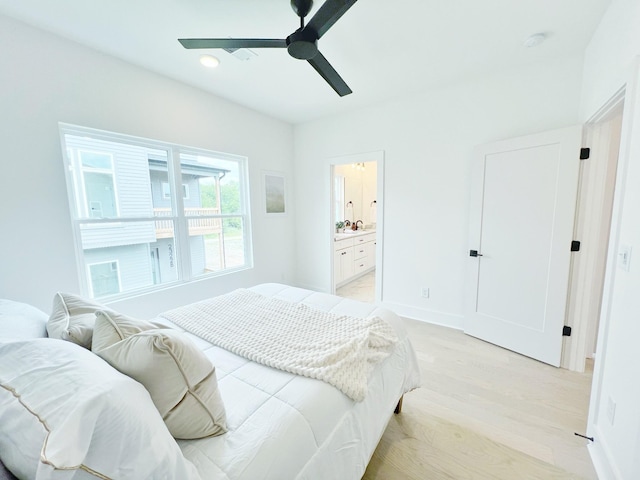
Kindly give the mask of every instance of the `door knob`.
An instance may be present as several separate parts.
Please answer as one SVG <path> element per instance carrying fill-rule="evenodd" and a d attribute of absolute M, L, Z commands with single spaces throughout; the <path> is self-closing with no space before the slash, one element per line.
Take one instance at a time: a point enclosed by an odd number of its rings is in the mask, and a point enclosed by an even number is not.
<path fill-rule="evenodd" d="M 470 255 L 472 257 L 479 257 L 484 256 L 481 254 L 477 252 L 479 251 L 475 250 L 470 250 L 469 256 Z"/>

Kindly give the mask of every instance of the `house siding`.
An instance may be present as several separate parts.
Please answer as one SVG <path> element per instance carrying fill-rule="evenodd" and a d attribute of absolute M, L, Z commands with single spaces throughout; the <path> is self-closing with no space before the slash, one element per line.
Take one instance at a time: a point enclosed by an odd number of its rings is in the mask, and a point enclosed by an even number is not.
<path fill-rule="evenodd" d="M 114 187 L 119 217 L 153 217 L 153 206 L 148 161 L 148 157 L 151 152 L 158 156 L 158 151 L 147 148 L 71 135 L 66 135 L 66 145 L 73 153 L 73 158 L 77 159 L 74 168 L 79 169 L 79 152 L 87 151 L 111 154 L 113 159 Z M 82 245 L 85 250 L 92 249 L 155 242 L 155 222 L 137 222 L 135 223 L 119 223 L 100 225 L 83 225 L 82 230 Z M 76 198 L 80 213 L 84 211 L 84 198 Z M 83 188 L 76 188 L 76 192 L 83 192 Z M 147 188 L 141 188 L 142 184 Z M 86 218 L 85 214 L 80 215 Z"/>
<path fill-rule="evenodd" d="M 117 261 L 121 292 L 133 289 L 142 288 L 153 285 L 153 275 L 148 244 L 139 244 L 122 247 L 102 248 L 98 248 L 85 251 L 85 261 L 87 265 L 87 275 L 90 279 L 89 265 L 99 263 Z"/>

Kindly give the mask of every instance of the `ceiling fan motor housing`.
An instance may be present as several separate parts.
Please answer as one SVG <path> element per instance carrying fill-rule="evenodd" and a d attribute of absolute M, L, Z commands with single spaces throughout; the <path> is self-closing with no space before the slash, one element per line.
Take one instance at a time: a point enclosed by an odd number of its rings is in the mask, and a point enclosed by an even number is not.
<path fill-rule="evenodd" d="M 293 10 L 298 16 L 302 18 L 306 17 L 311 10 L 313 5 L 313 0 L 291 0 L 291 6 Z"/>
<path fill-rule="evenodd" d="M 317 40 L 317 36 L 314 31 L 304 30 L 299 30 L 290 35 L 286 40 L 288 53 L 293 57 L 297 59 L 306 60 L 312 59 L 318 53 Z"/>

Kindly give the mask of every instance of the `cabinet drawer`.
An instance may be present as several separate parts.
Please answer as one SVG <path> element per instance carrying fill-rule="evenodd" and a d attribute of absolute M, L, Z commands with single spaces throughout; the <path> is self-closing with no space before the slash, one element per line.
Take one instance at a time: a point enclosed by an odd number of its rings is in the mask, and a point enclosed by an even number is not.
<path fill-rule="evenodd" d="M 334 251 L 336 251 L 351 247 L 354 245 L 354 239 L 352 238 L 346 238 L 348 239 L 343 239 L 335 241 L 334 244 Z"/>
<path fill-rule="evenodd" d="M 373 233 L 357 236 L 354 240 L 356 246 L 361 244 L 364 243 L 371 242 L 376 240 L 376 234 L 374 231 Z"/>
<path fill-rule="evenodd" d="M 366 257 L 365 257 L 355 260 L 354 261 L 354 275 L 356 275 L 362 272 L 363 272 L 369 268 L 369 264 Z"/>
<path fill-rule="evenodd" d="M 354 260 L 365 258 L 367 255 L 367 249 L 365 245 L 355 245 L 354 248 Z"/>

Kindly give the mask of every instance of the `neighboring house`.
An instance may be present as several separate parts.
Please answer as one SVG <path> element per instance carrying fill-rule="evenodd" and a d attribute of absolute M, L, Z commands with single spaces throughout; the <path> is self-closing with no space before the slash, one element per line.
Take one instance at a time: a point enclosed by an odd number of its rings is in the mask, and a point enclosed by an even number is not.
<path fill-rule="evenodd" d="M 72 166 L 76 206 L 78 218 L 97 219 L 141 219 L 153 217 L 156 221 L 138 221 L 86 224 L 81 227 L 82 243 L 88 281 L 93 297 L 101 297 L 161 283 L 169 283 L 178 279 L 175 249 L 174 214 L 166 153 L 148 148 L 72 135 L 65 135 L 68 160 Z M 220 215 L 220 180 L 227 174 L 227 170 L 199 163 L 196 156 L 183 156 L 181 164 L 182 171 L 181 192 L 186 216 L 192 217 Z M 224 268 L 222 222 L 220 218 L 196 218 L 189 221 L 189 234 L 192 272 L 196 275 L 209 271 Z M 219 249 L 217 254 L 205 255 L 206 249 Z"/>

